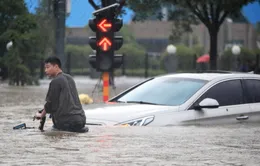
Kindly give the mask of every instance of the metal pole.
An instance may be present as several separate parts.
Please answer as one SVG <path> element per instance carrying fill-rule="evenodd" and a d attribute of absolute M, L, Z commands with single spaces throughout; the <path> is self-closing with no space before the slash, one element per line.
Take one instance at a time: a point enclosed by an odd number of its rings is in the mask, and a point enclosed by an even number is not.
<path fill-rule="evenodd" d="M 149 66 L 148 57 L 148 52 L 146 52 L 145 57 L 145 78 L 149 77 L 148 76 L 148 70 Z"/>
<path fill-rule="evenodd" d="M 67 66 L 67 73 L 70 74 L 71 74 L 71 53 L 69 52 L 67 56 L 67 64 L 66 62 Z"/>
<path fill-rule="evenodd" d="M 259 57 L 260 55 L 258 53 L 256 56 L 255 68 L 254 71 L 255 74 L 259 74 Z"/>
<path fill-rule="evenodd" d="M 102 76 L 103 80 L 103 100 L 104 102 L 108 101 L 109 97 L 109 72 L 103 72 L 103 78 Z"/>
<path fill-rule="evenodd" d="M 62 68 L 65 72 L 66 70 L 66 60 L 64 51 L 65 45 L 65 25 L 66 7 L 66 0 L 56 0 L 55 3 L 57 8 L 55 9 L 56 17 L 56 46 L 55 53 L 57 57 L 61 60 Z"/>
<path fill-rule="evenodd" d="M 44 59 L 41 59 L 40 62 L 40 79 L 43 79 L 44 77 Z"/>
<path fill-rule="evenodd" d="M 122 57 L 122 74 L 124 77 L 125 73 L 125 54 L 123 54 Z"/>
<path fill-rule="evenodd" d="M 193 59 L 193 70 L 196 71 L 197 67 L 197 62 L 196 64 L 197 56 L 198 55 L 194 54 Z"/>

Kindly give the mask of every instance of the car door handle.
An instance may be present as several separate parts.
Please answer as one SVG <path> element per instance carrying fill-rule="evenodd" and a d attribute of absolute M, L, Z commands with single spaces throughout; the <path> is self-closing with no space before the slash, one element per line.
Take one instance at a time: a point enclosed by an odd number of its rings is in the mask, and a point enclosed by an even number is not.
<path fill-rule="evenodd" d="M 239 115 L 241 116 L 236 117 L 236 120 L 246 120 L 250 117 L 243 115 Z"/>

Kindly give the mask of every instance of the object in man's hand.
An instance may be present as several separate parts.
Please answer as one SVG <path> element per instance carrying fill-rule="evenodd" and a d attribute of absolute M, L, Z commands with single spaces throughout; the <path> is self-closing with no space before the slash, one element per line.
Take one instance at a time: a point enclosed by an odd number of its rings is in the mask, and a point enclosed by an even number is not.
<path fill-rule="evenodd" d="M 35 115 L 33 119 L 33 120 L 37 119 L 38 121 L 40 118 L 40 124 L 38 128 L 39 130 L 43 131 L 44 125 L 46 120 L 46 116 L 45 116 L 41 118 L 39 117 L 41 116 L 37 116 Z M 35 114 L 41 114 L 43 110 L 44 109 L 40 110 Z"/>
<path fill-rule="evenodd" d="M 39 127 L 39 130 L 43 131 L 44 125 L 46 120 L 46 116 L 45 116 L 42 118 L 41 119 Z"/>

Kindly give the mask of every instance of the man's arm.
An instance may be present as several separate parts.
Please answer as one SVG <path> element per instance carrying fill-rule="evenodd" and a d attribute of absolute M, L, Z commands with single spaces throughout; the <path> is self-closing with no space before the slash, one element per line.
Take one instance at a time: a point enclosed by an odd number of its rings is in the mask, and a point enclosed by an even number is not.
<path fill-rule="evenodd" d="M 53 80 L 50 84 L 48 92 L 46 98 L 46 102 L 44 106 L 45 113 L 52 113 L 56 112 L 56 111 L 58 108 L 59 104 L 59 100 L 61 89 L 61 87 L 58 81 L 57 80 Z"/>

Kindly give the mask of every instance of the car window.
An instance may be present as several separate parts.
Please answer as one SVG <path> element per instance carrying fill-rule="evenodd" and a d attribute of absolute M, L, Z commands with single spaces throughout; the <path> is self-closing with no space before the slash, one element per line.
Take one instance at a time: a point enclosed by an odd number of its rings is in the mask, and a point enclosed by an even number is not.
<path fill-rule="evenodd" d="M 160 105 L 167 105 L 174 106 L 182 104 L 186 101 L 208 82 L 209 81 L 197 79 L 179 78 L 165 77 L 161 77 L 149 81 L 139 86 L 127 93 L 117 99 L 117 101 L 122 102 L 126 102 L 141 101 L 144 103 L 152 103 Z"/>
<path fill-rule="evenodd" d="M 219 103 L 220 106 L 225 106 L 242 104 L 243 102 L 243 92 L 241 82 L 240 80 L 229 80 L 231 81 L 227 81 L 219 83 L 210 88 L 206 93 L 204 93 L 194 105 L 197 104 L 203 100 L 203 99 L 208 98 L 216 99 Z"/>
<path fill-rule="evenodd" d="M 257 80 L 249 79 L 247 80 L 243 80 L 246 88 L 246 92 L 245 96 L 247 104 L 248 103 L 255 103 L 260 102 L 260 80 Z"/>

